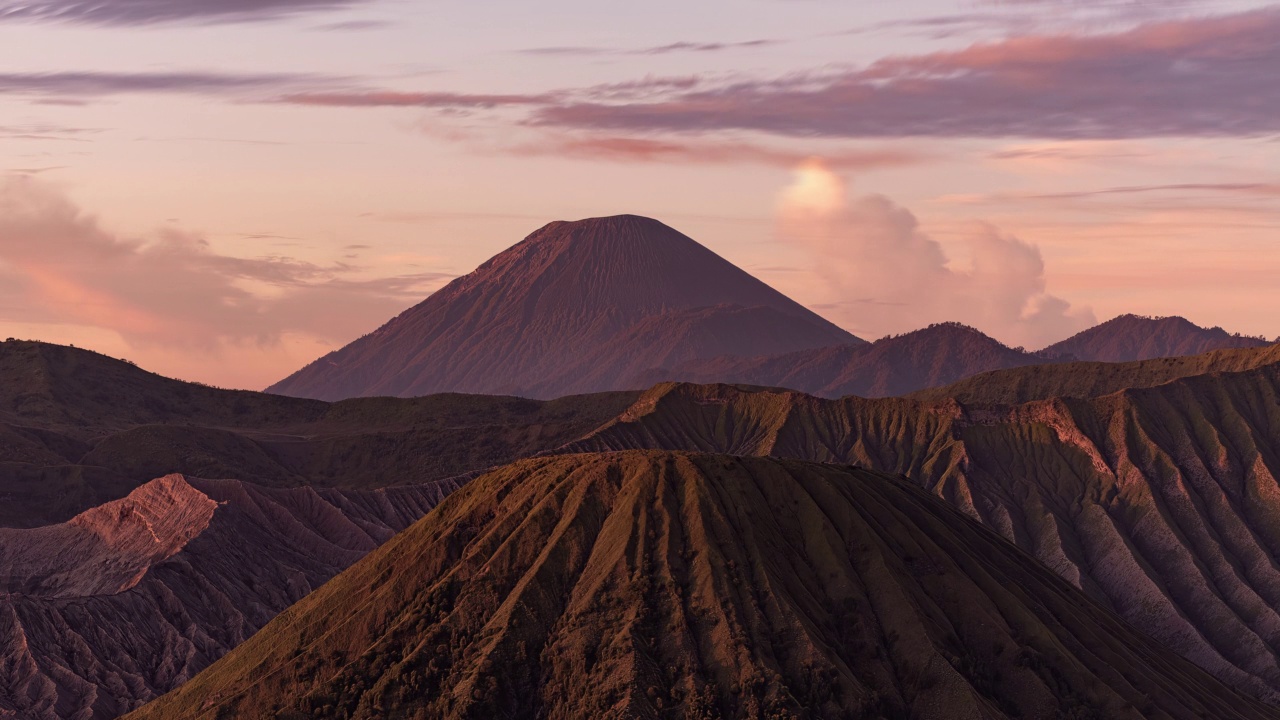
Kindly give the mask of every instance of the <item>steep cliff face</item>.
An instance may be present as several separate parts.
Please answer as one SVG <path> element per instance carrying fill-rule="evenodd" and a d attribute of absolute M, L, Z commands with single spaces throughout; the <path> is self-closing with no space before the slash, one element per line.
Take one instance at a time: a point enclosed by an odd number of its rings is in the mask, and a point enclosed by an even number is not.
<path fill-rule="evenodd" d="M 792 461 L 659 452 L 544 457 L 515 464 L 476 479 L 423 520 L 305 600 L 196 679 L 130 716 L 134 720 L 201 718 L 550 718 L 781 718 L 822 717 L 978 720 L 1013 718 L 1276 718 L 1280 712 L 1252 701 L 1140 634 L 1010 544 L 908 482 L 867 471 Z"/>
<path fill-rule="evenodd" d="M 849 463 L 906 476 L 1018 545 L 1133 625 L 1229 683 L 1272 702 L 1280 700 L 1280 458 L 1280 366 L 1270 365 L 1252 371 L 1191 377 L 1161 386 L 1088 399 L 1057 399 L 1012 406 L 968 406 L 952 401 L 929 403 L 903 399 L 828 401 L 796 393 L 723 386 L 669 385 L 653 389 L 613 423 L 565 450 L 596 451 L 644 448 L 673 448 Z"/>
<path fill-rule="evenodd" d="M 756 279 L 679 232 L 657 221 L 631 215 L 549 224 L 373 332 L 270 387 L 269 392 L 330 400 L 373 395 L 413 396 L 444 392 L 496 393 L 546 398 L 578 393 L 632 389 L 636 373 L 654 367 L 725 355 L 770 355 L 810 348 L 862 342 Z"/>
<path fill-rule="evenodd" d="M 172 475 L 141 486 L 124 499 L 91 509 L 63 524 L 33 529 L 0 529 L 0 716 L 32 720 L 113 718 L 184 682 L 257 631 L 272 618 L 423 515 L 457 485 L 450 482 L 366 492 L 310 489 L 270 489 L 230 480 L 211 481 Z"/>

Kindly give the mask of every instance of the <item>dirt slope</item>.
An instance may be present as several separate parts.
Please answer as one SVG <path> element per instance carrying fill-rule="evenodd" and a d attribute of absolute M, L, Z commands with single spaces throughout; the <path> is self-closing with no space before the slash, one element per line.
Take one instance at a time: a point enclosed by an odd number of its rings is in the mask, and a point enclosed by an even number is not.
<path fill-rule="evenodd" d="M 1137 627 L 1236 687 L 1273 702 L 1280 700 L 1280 453 L 1280 366 L 1270 365 L 1255 370 L 1187 378 L 1161 386 L 1090 399 L 1056 399 L 1009 407 L 850 398 L 832 401 L 794 393 L 723 386 L 669 385 L 653 389 L 615 422 L 565 450 L 596 451 L 655 448 L 772 456 L 855 464 L 880 471 L 903 474 L 1019 546 Z"/>
<path fill-rule="evenodd" d="M 871 718 L 1268 718 L 1279 713 L 1248 699 L 1141 635 L 1002 539 L 907 482 L 869 472 L 793 461 L 641 452 L 527 460 L 482 477 L 455 494 L 422 521 L 302 602 L 195 680 L 128 717 L 138 720 L 197 718 Z"/>
<path fill-rule="evenodd" d="M 0 716 L 30 720 L 84 720 L 113 718 L 179 685 L 256 632 L 272 618 L 420 517 L 457 485 L 445 483 L 382 491 L 269 489 L 235 481 L 208 481 L 173 475 L 145 484 L 123 499 L 89 510 L 64 524 L 32 529 L 0 529 Z"/>

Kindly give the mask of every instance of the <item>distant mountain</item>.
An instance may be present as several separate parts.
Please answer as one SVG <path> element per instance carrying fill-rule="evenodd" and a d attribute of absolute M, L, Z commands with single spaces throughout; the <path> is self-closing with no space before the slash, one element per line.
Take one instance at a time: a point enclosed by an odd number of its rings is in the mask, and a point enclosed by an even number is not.
<path fill-rule="evenodd" d="M 1040 352 L 1045 356 L 1085 361 L 1125 362 L 1157 358 L 1196 355 L 1215 350 L 1226 349 L 1263 347 L 1272 343 L 1266 339 L 1230 334 L 1220 327 L 1202 328 L 1181 317 L 1146 317 L 1130 314 L 1120 316 L 1046 348 Z"/>
<path fill-rule="evenodd" d="M 1198 355 L 1161 358 L 1121 363 L 1099 362 L 1063 362 L 982 373 L 949 385 L 912 393 L 908 397 L 929 402 L 953 399 L 966 404 L 989 405 L 993 404 L 1012 405 L 1054 398 L 1092 398 L 1132 389 L 1155 387 L 1178 379 L 1210 374 L 1242 372 L 1280 363 L 1280 343 L 1259 348 L 1218 350 Z"/>
<path fill-rule="evenodd" d="M 254 633 L 275 616 L 426 513 L 457 484 L 445 482 L 392 490 L 362 491 L 263 488 L 236 481 L 209 481 L 174 475 L 145 484 L 127 497 L 84 512 L 66 523 L 34 529 L 0 529 L 0 716 L 36 720 L 108 720 L 180 685 Z"/>
<path fill-rule="evenodd" d="M 1045 358 L 1006 346 L 975 329 L 958 323 L 942 323 L 902 335 L 885 338 L 870 344 L 848 345 L 804 350 L 771 357 L 724 357 L 690 362 L 674 367 L 647 372 L 637 382 L 637 386 L 648 386 L 665 381 L 708 383 L 735 383 L 794 389 L 818 396 L 833 398 L 851 395 L 866 397 L 890 397 L 947 384 L 986 371 L 1044 363 Z"/>
<path fill-rule="evenodd" d="M 428 482 L 468 474 L 562 445 L 606 422 L 635 401 L 636 393 L 609 393 L 543 402 L 507 397 L 444 395 L 408 400 L 383 398 L 359 399 L 335 404 L 248 392 L 222 390 L 160 377 L 125 362 L 84 350 L 34 342 L 0 342 L 0 498 L 0 527 L 28 527 L 63 521 L 89 508 L 122 497 L 151 479 L 177 472 L 199 477 L 247 478 L 262 485 L 370 488 Z"/>
<path fill-rule="evenodd" d="M 634 378 L 645 370 L 726 355 L 769 355 L 833 345 L 855 345 L 863 342 L 789 299 L 682 234 L 654 220 L 630 215 L 549 224 L 365 337 L 327 355 L 267 390 L 275 393 L 328 400 L 377 395 L 408 397 L 443 392 L 508 394 L 539 398 L 630 388 Z"/>
<path fill-rule="evenodd" d="M 868 471 L 788 461 L 650 452 L 560 457 L 525 461 L 481 477 L 454 495 L 434 513 L 307 598 L 193 681 L 128 717 L 134 720 L 234 717 L 319 718 L 778 718 L 1145 718 L 1276 718 L 1280 713 L 1243 696 L 1129 627 L 1027 555 L 913 485 Z"/>
<path fill-rule="evenodd" d="M 640 449 L 668 449 L 792 458 L 857 466 L 903 475 L 1004 536 L 1133 625 L 1232 686 L 1280 705 L 1280 379 L 1280 355 L 1269 349 L 1222 352 L 1259 355 L 1255 369 L 1187 377 L 1156 386 L 1085 399 L 1051 399 L 1013 406 L 963 405 L 949 398 L 930 403 L 901 398 L 824 400 L 794 392 L 716 385 L 669 384 L 649 390 L 627 413 L 561 452 L 599 452 Z M 1105 371 L 1125 365 L 1085 365 L 1076 369 Z"/>

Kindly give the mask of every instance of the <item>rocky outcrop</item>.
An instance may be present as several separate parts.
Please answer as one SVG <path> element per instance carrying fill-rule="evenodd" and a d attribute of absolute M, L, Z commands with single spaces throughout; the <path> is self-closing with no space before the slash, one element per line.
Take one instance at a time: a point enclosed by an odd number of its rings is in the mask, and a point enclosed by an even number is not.
<path fill-rule="evenodd" d="M 125 498 L 87 511 L 63 524 L 31 529 L 0 529 L 0 716 L 34 720 L 87 720 L 113 718 L 181 684 L 253 634 L 275 616 L 425 514 L 457 485 L 450 482 L 363 492 L 308 488 L 272 489 L 232 480 L 205 480 L 172 475 L 145 484 Z"/>

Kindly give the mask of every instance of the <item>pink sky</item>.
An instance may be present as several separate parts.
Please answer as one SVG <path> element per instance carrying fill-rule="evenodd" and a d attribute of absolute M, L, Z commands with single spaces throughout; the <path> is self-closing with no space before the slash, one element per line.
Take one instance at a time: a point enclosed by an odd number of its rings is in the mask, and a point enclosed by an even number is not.
<path fill-rule="evenodd" d="M 1182 314 L 1197 323 L 1276 338 L 1280 261 L 1280 7 L 1263 2 L 913 1 L 894 3 L 715 0 L 692 9 L 673 0 L 618 6 L 583 1 L 401 4 L 383 0 L 109 0 L 0 2 L 0 272 L 0 334 L 91 347 L 168 375 L 226 386 L 260 388 L 365 332 L 548 221 L 628 212 L 660 218 L 853 332 L 869 339 L 943 320 L 966 321 L 1008 343 L 1036 348 L 1117 313 Z"/>

